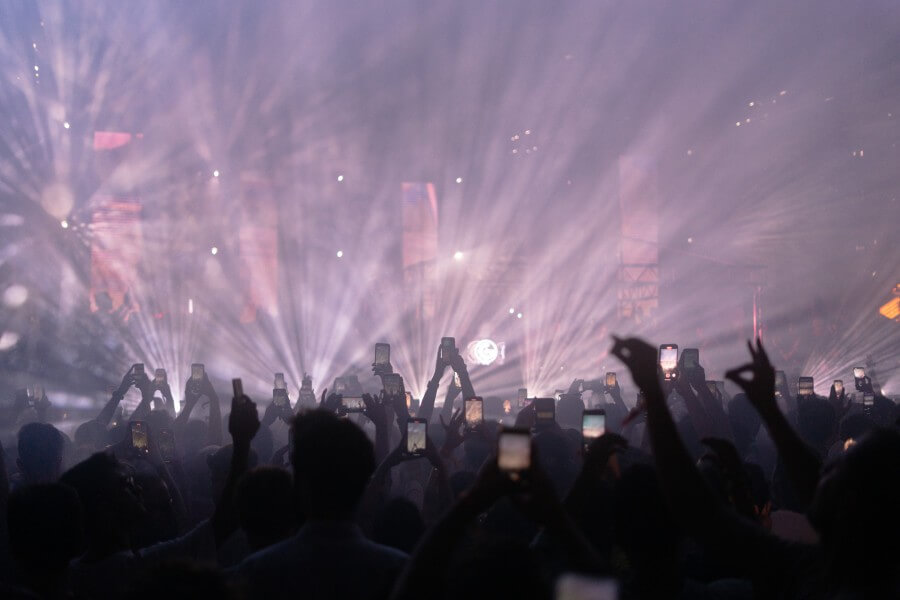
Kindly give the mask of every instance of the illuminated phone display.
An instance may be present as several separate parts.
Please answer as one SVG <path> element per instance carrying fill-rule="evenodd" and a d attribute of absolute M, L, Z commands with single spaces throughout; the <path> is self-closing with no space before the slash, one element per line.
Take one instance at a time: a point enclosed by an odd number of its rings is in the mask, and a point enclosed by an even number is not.
<path fill-rule="evenodd" d="M 604 435 L 605 431 L 605 411 L 600 410 L 584 411 L 582 422 L 582 432 L 585 442 L 592 440 Z"/>
<path fill-rule="evenodd" d="M 203 364 L 196 363 L 192 365 L 192 377 L 191 375 L 192 380 L 197 381 L 203 379 L 205 372 L 205 368 Z"/>
<path fill-rule="evenodd" d="M 531 464 L 531 437 L 529 432 L 521 430 L 503 430 L 498 437 L 498 466 L 502 471 L 511 472 L 517 472 L 524 471 L 530 468 Z"/>
<path fill-rule="evenodd" d="M 615 372 L 607 372 L 606 375 L 606 381 L 605 385 L 609 388 L 614 388 L 617 384 L 617 376 Z"/>
<path fill-rule="evenodd" d="M 470 398 L 465 401 L 465 417 L 467 428 L 475 428 L 483 422 L 483 403 L 482 398 L 478 397 Z"/>
<path fill-rule="evenodd" d="M 387 366 L 390 362 L 390 345 L 386 343 L 377 343 L 375 346 L 375 365 L 379 367 Z"/>
<path fill-rule="evenodd" d="M 365 404 L 361 397 L 342 397 L 342 405 L 347 412 L 363 412 L 365 409 Z"/>
<path fill-rule="evenodd" d="M 274 387 L 275 389 L 286 390 L 286 383 L 284 373 L 275 373 Z"/>
<path fill-rule="evenodd" d="M 420 454 L 425 452 L 427 441 L 427 422 L 423 419 L 410 419 L 407 423 L 407 445 L 406 450 L 408 454 Z"/>
<path fill-rule="evenodd" d="M 798 395 L 803 396 L 810 396 L 814 395 L 814 379 L 811 377 L 800 377 L 798 383 Z"/>
<path fill-rule="evenodd" d="M 678 346 L 675 344 L 666 344 L 659 347 L 659 363 L 666 380 L 676 379 L 678 356 Z"/>
<path fill-rule="evenodd" d="M 132 447 L 139 452 L 144 454 L 149 453 L 149 443 L 147 427 L 145 423 L 137 421 L 130 423 L 131 435 L 131 439 Z"/>

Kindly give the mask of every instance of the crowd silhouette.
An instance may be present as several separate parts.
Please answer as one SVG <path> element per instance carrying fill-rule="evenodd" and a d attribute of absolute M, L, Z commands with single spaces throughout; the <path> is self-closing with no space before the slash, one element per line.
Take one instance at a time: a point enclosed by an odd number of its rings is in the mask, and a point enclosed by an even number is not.
<path fill-rule="evenodd" d="M 0 449 L 0 598 L 304 598 L 323 599 L 520 598 L 600 599 L 663 598 L 900 598 L 900 410 L 865 373 L 854 373 L 855 391 L 836 381 L 826 399 L 803 386 L 794 394 L 759 340 L 749 343 L 749 362 L 724 374 L 741 393 L 728 397 L 687 350 L 673 363 L 644 340 L 614 338 L 611 353 L 623 363 L 640 393 L 627 403 L 615 374 L 598 381 L 577 381 L 557 398 L 518 398 L 499 411 L 476 395 L 462 355 L 445 339 L 438 349 L 434 373 L 417 408 L 379 349 L 373 369 L 384 389 L 368 395 L 352 380 L 315 398 L 306 380 L 300 398 L 292 399 L 280 378 L 270 400 L 254 403 L 235 380 L 227 407 L 201 365 L 194 365 L 178 414 L 164 370 L 150 376 L 141 365 L 132 366 L 98 416 L 77 426 L 71 438 L 46 421 L 51 401 L 42 390 L 21 391 L 5 412 L 5 425 L 16 441 Z M 127 417 L 119 406 L 131 387 L 140 391 L 141 401 Z M 435 408 L 440 383 L 447 370 L 454 372 L 442 409 Z M 191 415 L 208 406 L 206 418 Z"/>

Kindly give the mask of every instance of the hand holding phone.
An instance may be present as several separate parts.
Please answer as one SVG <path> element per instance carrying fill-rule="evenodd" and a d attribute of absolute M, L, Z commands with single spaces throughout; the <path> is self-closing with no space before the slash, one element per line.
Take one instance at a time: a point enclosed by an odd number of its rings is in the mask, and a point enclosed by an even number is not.
<path fill-rule="evenodd" d="M 535 411 L 535 427 L 545 427 L 555 424 L 556 399 L 552 398 L 535 398 L 533 402 Z"/>
<path fill-rule="evenodd" d="M 385 372 L 390 372 L 385 370 L 390 366 L 390 344 L 386 343 L 376 343 L 375 348 L 374 368 L 376 373 Z"/>
<path fill-rule="evenodd" d="M 445 364 L 450 364 L 454 354 L 457 352 L 456 348 L 455 337 L 443 337 L 441 340 L 441 357 Z"/>
<path fill-rule="evenodd" d="M 605 410 L 601 409 L 589 409 L 583 411 L 582 424 L 582 432 L 585 448 L 594 440 L 605 434 Z"/>

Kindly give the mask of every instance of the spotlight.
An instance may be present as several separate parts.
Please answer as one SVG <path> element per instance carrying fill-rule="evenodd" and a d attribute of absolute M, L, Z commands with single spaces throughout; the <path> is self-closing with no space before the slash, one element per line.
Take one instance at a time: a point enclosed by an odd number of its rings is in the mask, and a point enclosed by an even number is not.
<path fill-rule="evenodd" d="M 67 220 L 63 220 L 60 222 L 60 226 L 64 229 L 68 229 L 69 225 L 68 221 Z"/>
<path fill-rule="evenodd" d="M 342 258 L 344 253 L 343 252 L 342 250 L 338 250 L 336 254 L 337 258 Z"/>
<path fill-rule="evenodd" d="M 214 170 L 213 172 L 213 176 L 217 178 L 218 178 L 220 174 L 219 170 Z"/>
<path fill-rule="evenodd" d="M 458 184 L 462 183 L 463 180 L 462 177 L 457 177 L 455 181 L 456 181 L 457 185 Z"/>
<path fill-rule="evenodd" d="M 66 120 L 63 124 L 63 127 L 66 129 L 70 129 L 70 123 L 67 121 Z"/>
<path fill-rule="evenodd" d="M 26 287 L 18 284 L 15 284 L 8 287 L 3 294 L 3 303 L 9 308 L 16 308 L 24 304 L 28 297 L 28 291 Z"/>
<path fill-rule="evenodd" d="M 344 176 L 342 175 L 338 175 L 337 177 L 337 181 L 339 182 L 343 182 L 344 178 Z"/>
<path fill-rule="evenodd" d="M 510 313 L 508 314 L 515 314 L 515 309 L 514 307 L 510 307 L 508 312 Z"/>
<path fill-rule="evenodd" d="M 16 333 L 6 331 L 8 332 L 3 332 L 0 336 L 0 351 L 9 350 L 17 344 L 19 340 L 19 335 Z"/>
<path fill-rule="evenodd" d="M 518 320 L 523 318 L 523 313 L 519 312 L 517 315 Z"/>
<path fill-rule="evenodd" d="M 505 344 L 499 344 L 490 338 L 485 338 L 469 343 L 467 349 L 470 360 L 476 364 L 487 366 L 492 364 L 504 355 Z"/>
<path fill-rule="evenodd" d="M 453 256 L 454 260 L 459 261 L 460 261 L 464 258 L 464 254 L 460 251 L 456 251 Z"/>
<path fill-rule="evenodd" d="M 214 246 L 213 246 L 210 251 L 211 254 L 215 256 L 218 252 L 218 248 Z"/>

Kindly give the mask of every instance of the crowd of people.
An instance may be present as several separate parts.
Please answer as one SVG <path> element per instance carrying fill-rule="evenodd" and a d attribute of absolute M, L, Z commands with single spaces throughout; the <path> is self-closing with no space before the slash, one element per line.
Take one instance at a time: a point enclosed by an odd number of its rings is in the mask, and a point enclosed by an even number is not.
<path fill-rule="evenodd" d="M 899 598 L 900 590 L 900 411 L 866 376 L 855 382 L 864 403 L 842 386 L 833 386 L 827 399 L 804 390 L 796 395 L 777 373 L 759 339 L 749 345 L 750 361 L 724 375 L 742 392 L 730 397 L 708 379 L 700 364 L 661 365 L 659 349 L 639 339 L 615 339 L 611 351 L 627 368 L 640 394 L 627 404 L 615 376 L 594 387 L 588 402 L 580 380 L 559 397 L 517 400 L 508 415 L 496 419 L 477 396 L 460 352 L 442 345 L 421 403 L 411 407 L 389 364 L 374 366 L 385 385 L 377 394 L 324 392 L 311 403 L 293 399 L 277 387 L 271 400 L 254 403 L 234 381 L 227 411 L 205 371 L 191 373 L 177 415 L 168 382 L 133 366 L 97 417 L 79 425 L 70 438 L 46 420 L 47 398 L 31 398 L 28 423 L 17 423 L 15 445 L 0 446 L 0 598 L 296 598 L 333 599 L 510 598 L 610 599 L 653 598 Z M 126 416 L 119 405 L 132 387 L 140 391 L 140 404 Z M 443 376 L 454 373 L 442 407 L 435 403 Z M 191 418 L 198 406 L 208 406 L 208 418 Z"/>

